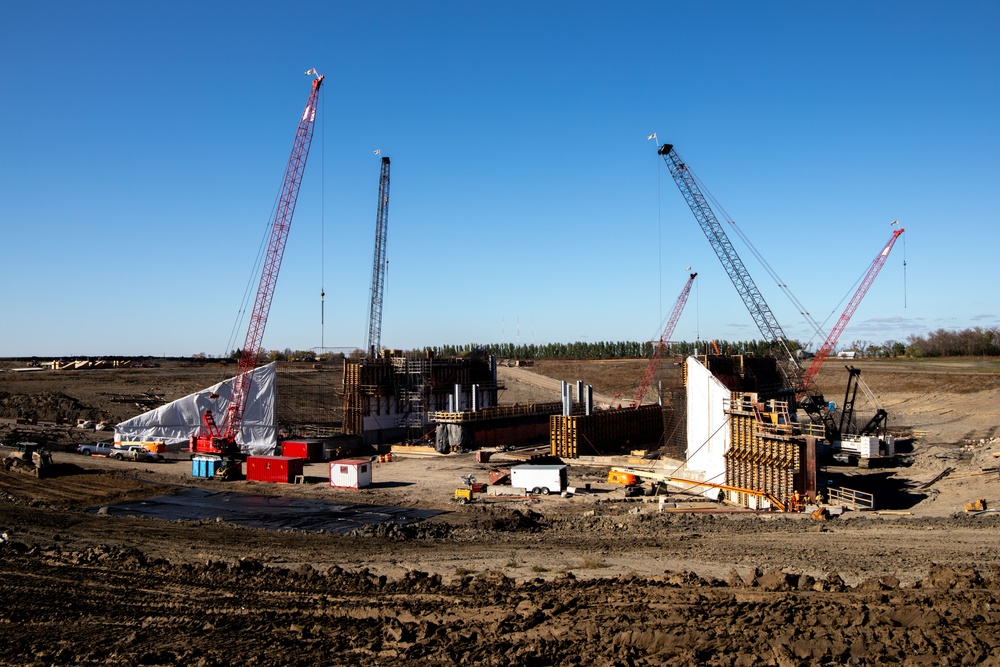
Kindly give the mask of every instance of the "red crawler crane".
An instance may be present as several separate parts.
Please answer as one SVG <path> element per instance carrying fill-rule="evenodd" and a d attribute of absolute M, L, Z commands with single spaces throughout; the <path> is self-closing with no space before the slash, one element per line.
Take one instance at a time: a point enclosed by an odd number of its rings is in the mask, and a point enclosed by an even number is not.
<path fill-rule="evenodd" d="M 698 273 L 692 273 L 689 278 L 675 304 L 672 312 L 656 346 L 652 357 L 637 390 L 630 407 L 638 407 L 641 403 L 647 392 L 658 366 L 664 350 L 678 322 L 680 316 L 688 299 L 692 285 Z"/>
<path fill-rule="evenodd" d="M 244 345 L 240 356 L 238 373 L 233 388 L 232 396 L 221 427 L 217 424 L 211 411 L 207 409 L 202 416 L 201 432 L 192 438 L 192 451 L 231 455 L 240 453 L 236 438 L 240 431 L 244 411 L 249 394 L 273 295 L 313 135 L 319 91 L 324 77 L 312 69 L 305 74 L 315 76 L 305 108 L 298 125 L 277 206 L 254 305 Z"/>
<path fill-rule="evenodd" d="M 798 390 L 800 400 L 812 383 L 824 362 L 838 341 L 840 336 L 884 264 L 897 239 L 905 231 L 904 227 L 893 231 L 888 242 L 872 262 L 860 285 L 842 314 L 802 377 L 802 382 Z"/>

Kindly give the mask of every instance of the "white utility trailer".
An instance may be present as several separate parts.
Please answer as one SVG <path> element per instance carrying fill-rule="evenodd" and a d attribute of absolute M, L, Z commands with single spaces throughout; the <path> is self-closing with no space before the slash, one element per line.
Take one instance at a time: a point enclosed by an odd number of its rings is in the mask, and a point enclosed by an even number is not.
<path fill-rule="evenodd" d="M 568 487 L 567 465 L 524 465 L 511 467 L 511 487 L 524 488 L 527 493 L 545 495 L 562 493 Z"/>

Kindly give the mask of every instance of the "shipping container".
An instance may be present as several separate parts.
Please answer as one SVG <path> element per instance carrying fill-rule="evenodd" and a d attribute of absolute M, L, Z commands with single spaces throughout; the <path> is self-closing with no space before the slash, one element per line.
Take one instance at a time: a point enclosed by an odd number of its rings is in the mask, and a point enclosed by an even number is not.
<path fill-rule="evenodd" d="M 285 441 L 281 443 L 281 455 L 287 457 L 302 458 L 309 462 L 320 462 L 324 460 L 324 449 L 325 441 L 321 440 L 297 440 L 293 441 Z"/>
<path fill-rule="evenodd" d="M 372 466 L 370 460 L 358 460 L 345 459 L 330 462 L 330 486 L 338 488 L 348 488 L 357 489 L 370 486 L 372 482 Z"/>
<path fill-rule="evenodd" d="M 282 456 L 248 456 L 246 462 L 246 477 L 248 481 L 257 481 L 281 483 L 293 483 L 296 476 L 302 476 L 305 461 L 301 458 Z"/>

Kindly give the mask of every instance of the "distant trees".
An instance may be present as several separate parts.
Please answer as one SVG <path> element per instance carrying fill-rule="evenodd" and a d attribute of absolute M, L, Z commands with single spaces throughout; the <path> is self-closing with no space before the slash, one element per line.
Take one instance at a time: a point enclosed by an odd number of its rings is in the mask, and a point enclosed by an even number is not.
<path fill-rule="evenodd" d="M 532 360 L 543 359 L 647 359 L 652 357 L 655 341 L 605 341 L 591 342 L 575 341 L 539 344 L 491 343 L 446 344 L 405 351 L 406 354 L 423 356 L 429 352 L 441 357 L 457 357 L 479 355 L 494 355 L 499 358 Z M 849 349 L 855 350 L 859 356 L 878 357 L 1000 356 L 1000 328 L 985 328 L 977 327 L 958 331 L 939 329 L 924 336 L 910 335 L 905 342 L 890 339 L 881 344 L 859 339 L 851 342 Z M 729 341 L 725 340 L 677 341 L 668 343 L 666 355 L 684 355 L 710 353 L 762 355 L 773 353 L 773 346 L 764 340 Z M 365 352 L 357 348 L 348 354 L 327 352 L 318 355 L 313 351 L 285 349 L 262 351 L 260 361 L 340 361 L 347 356 L 353 359 L 364 358 Z M 798 340 L 789 340 L 787 345 L 793 354 L 804 346 Z M 239 359 L 241 351 L 235 348 L 228 356 L 232 359 Z M 193 359 L 205 360 L 206 356 L 201 353 L 192 355 Z"/>
<path fill-rule="evenodd" d="M 986 328 L 977 327 L 958 331 L 949 331 L 941 328 L 924 336 L 911 335 L 907 339 L 906 351 L 908 355 L 916 357 L 971 356 L 1000 356 L 1000 328 Z"/>
<path fill-rule="evenodd" d="M 495 355 L 500 358 L 517 359 L 625 359 L 648 358 L 653 354 L 655 341 L 609 341 L 587 342 L 577 341 L 566 343 L 524 344 L 504 343 L 427 346 L 421 352 L 431 352 L 438 356 L 448 357 L 481 354 Z M 722 341 L 690 341 L 671 342 L 667 346 L 667 355 L 681 355 L 714 353 L 716 345 L 723 354 L 766 354 L 772 347 L 764 341 L 755 340 L 743 341 Z M 790 341 L 790 347 L 793 352 L 802 347 L 798 341 Z"/>

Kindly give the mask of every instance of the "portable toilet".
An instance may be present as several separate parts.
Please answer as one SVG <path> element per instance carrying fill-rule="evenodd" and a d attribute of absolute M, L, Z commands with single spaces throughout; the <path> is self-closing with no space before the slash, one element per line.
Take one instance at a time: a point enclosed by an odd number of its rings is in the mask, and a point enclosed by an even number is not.
<path fill-rule="evenodd" d="M 191 459 L 192 463 L 192 476 L 202 478 L 213 478 L 217 470 L 221 469 L 223 461 L 220 457 L 210 456 L 195 456 Z"/>
<path fill-rule="evenodd" d="M 330 462 L 330 487 L 356 489 L 368 487 L 372 482 L 372 466 L 370 460 L 343 459 Z"/>

